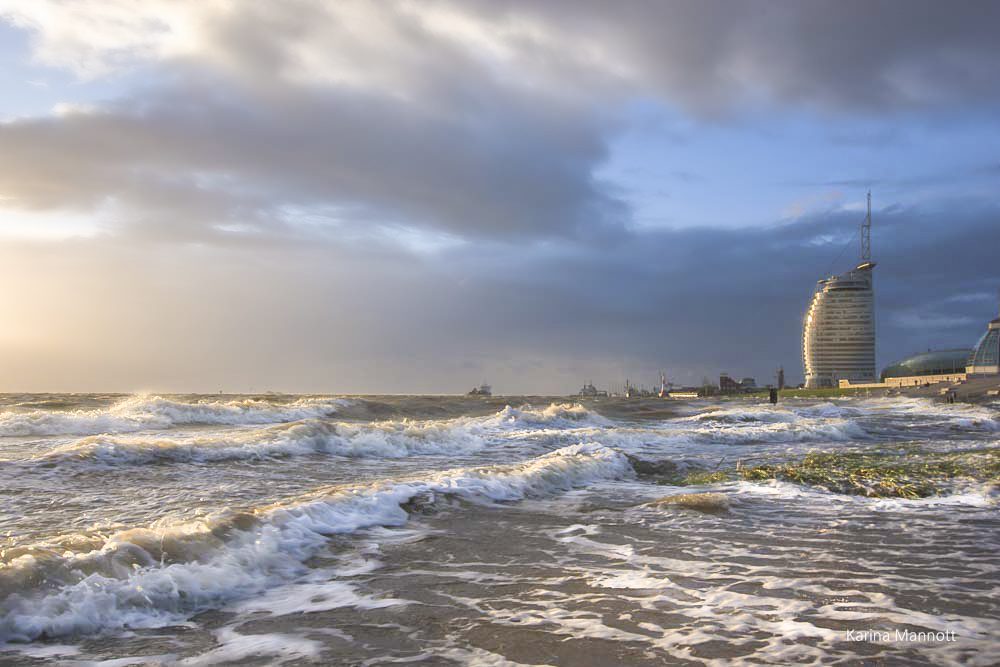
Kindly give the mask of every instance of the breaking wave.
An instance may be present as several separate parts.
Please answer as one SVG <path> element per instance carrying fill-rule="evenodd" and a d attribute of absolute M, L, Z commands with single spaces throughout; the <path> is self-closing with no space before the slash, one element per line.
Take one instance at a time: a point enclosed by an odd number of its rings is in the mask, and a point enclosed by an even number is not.
<path fill-rule="evenodd" d="M 664 425 L 664 432 L 671 434 L 670 442 L 682 443 L 686 441 L 722 444 L 779 443 L 804 442 L 842 442 L 868 439 L 870 435 L 856 418 L 859 413 L 854 408 L 826 403 L 815 405 L 784 408 L 757 406 L 743 406 L 713 409 L 691 416 L 678 419 Z"/>
<path fill-rule="evenodd" d="M 743 425 L 723 424 L 709 428 L 693 430 L 690 434 L 695 441 L 725 444 L 779 443 L 790 443 L 843 442 L 866 439 L 870 436 L 861 425 L 851 419 L 810 419 L 806 418 L 791 422 L 760 422 Z"/>
<path fill-rule="evenodd" d="M 304 397 L 286 403 L 255 399 L 244 399 L 227 401 L 209 400 L 186 401 L 152 395 L 135 395 L 106 408 L 87 410 L 59 411 L 36 409 L 24 411 L 12 410 L 0 413 L 0 436 L 92 435 L 106 433 L 122 433 L 149 430 L 160 430 L 183 424 L 249 425 L 291 421 L 334 414 L 347 400 L 321 397 Z"/>
<path fill-rule="evenodd" d="M 529 428 L 533 429 L 542 428 L 569 428 L 585 426 L 607 427 L 612 425 L 611 421 L 579 404 L 562 403 L 562 404 L 553 403 L 543 409 L 536 409 L 529 406 L 514 408 L 509 405 L 484 422 L 487 425 L 492 425 L 504 428 Z"/>
<path fill-rule="evenodd" d="M 964 430 L 1000 431 L 1000 414 L 993 406 L 962 403 L 949 404 L 918 397 L 886 397 L 865 400 L 864 404 L 868 412 L 891 418 L 901 418 L 916 421 L 935 423 L 947 427 Z"/>
<path fill-rule="evenodd" d="M 7 552 L 0 567 L 0 642 L 92 632 L 127 627 L 155 627 L 178 622 L 195 612 L 223 601 L 247 597 L 305 573 L 304 562 L 327 544 L 329 535 L 349 533 L 371 526 L 401 526 L 409 517 L 401 505 L 417 497 L 450 494 L 493 501 L 513 501 L 556 493 L 601 480 L 632 476 L 630 461 L 620 452 L 591 442 L 567 447 L 519 464 L 450 470 L 403 480 L 389 480 L 364 486 L 321 489 L 291 501 L 246 512 L 226 511 L 183 523 L 160 522 L 147 527 L 120 531 L 107 537 L 77 535 Z"/>
<path fill-rule="evenodd" d="M 695 415 L 676 419 L 664 425 L 664 431 L 674 431 L 680 440 L 687 437 L 696 442 L 712 442 L 722 444 L 803 442 L 808 443 L 882 439 L 886 436 L 897 436 L 917 424 L 936 427 L 949 431 L 993 432 L 1000 430 L 1000 416 L 988 407 L 966 404 L 946 404 L 922 398 L 888 397 L 870 399 L 849 405 L 830 402 L 801 405 L 790 399 L 782 406 L 742 405 L 713 408 Z"/>
<path fill-rule="evenodd" d="M 106 465 L 141 464 L 164 462 L 211 462 L 264 459 L 321 454 L 358 458 L 402 458 L 413 455 L 468 454 L 479 450 L 487 443 L 480 431 L 465 424 L 450 424 L 446 422 L 385 422 L 369 424 L 357 424 L 310 419 L 288 424 L 281 424 L 259 429 L 230 432 L 218 434 L 168 438 L 142 435 L 124 436 L 106 435 L 90 436 L 55 448 L 37 457 L 35 462 L 88 461 Z"/>
<path fill-rule="evenodd" d="M 809 405 L 798 405 L 794 399 L 787 401 L 782 407 L 753 405 L 717 408 L 675 421 L 724 425 L 802 423 L 818 420 L 859 420 L 886 419 L 907 422 L 935 423 L 957 429 L 996 431 L 1000 430 L 1000 414 L 992 406 L 961 403 L 950 404 L 919 397 L 879 397 L 864 400 L 850 405 L 827 402 Z"/>
<path fill-rule="evenodd" d="M 863 412 L 856 408 L 827 402 L 813 405 L 791 406 L 787 408 L 756 406 L 745 406 L 713 409 L 688 417 L 677 420 L 679 421 L 709 422 L 737 424 L 748 423 L 793 423 L 806 419 L 837 419 L 858 416 Z"/>
<path fill-rule="evenodd" d="M 59 446 L 34 458 L 35 462 L 47 463 L 81 461 L 110 465 L 167 462 L 211 462 L 264 459 L 319 454 L 357 458 L 403 458 L 416 455 L 465 455 L 481 450 L 495 437 L 523 429 L 573 427 L 607 423 L 604 418 L 578 405 L 553 405 L 543 409 L 506 407 L 493 415 L 485 417 L 462 417 L 446 420 L 410 420 L 357 423 L 312 418 L 290 423 L 273 424 L 257 429 L 182 436 L 100 434 L 86 437 Z"/>

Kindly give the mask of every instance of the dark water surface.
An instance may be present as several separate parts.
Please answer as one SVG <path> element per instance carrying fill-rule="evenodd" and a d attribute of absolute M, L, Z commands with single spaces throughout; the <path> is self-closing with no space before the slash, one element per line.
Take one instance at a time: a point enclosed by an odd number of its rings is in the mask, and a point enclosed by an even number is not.
<path fill-rule="evenodd" d="M 0 665 L 412 664 L 439 665 L 887 664 L 994 665 L 1000 662 L 1000 491 L 1000 405 L 947 405 L 914 398 L 787 400 L 776 406 L 749 400 L 707 401 L 432 397 L 0 395 Z M 925 497 L 887 497 L 867 467 L 838 468 L 862 455 L 875 456 Z M 818 455 L 830 463 L 831 480 L 772 472 Z M 746 475 L 754 465 L 771 474 Z"/>

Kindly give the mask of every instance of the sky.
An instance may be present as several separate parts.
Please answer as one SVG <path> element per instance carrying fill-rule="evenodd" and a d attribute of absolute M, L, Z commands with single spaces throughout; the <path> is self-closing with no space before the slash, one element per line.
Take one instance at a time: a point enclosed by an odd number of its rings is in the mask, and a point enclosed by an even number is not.
<path fill-rule="evenodd" d="M 791 384 L 802 382 L 801 325 L 817 280 L 853 268 L 859 257 L 858 231 L 871 190 L 879 368 L 928 348 L 971 347 L 997 312 L 1000 265 L 1000 2 L 889 0 L 720 1 L 472 0 L 237 2 L 233 0 L 0 0 L 0 391 L 458 393 L 488 381 L 501 394 L 569 394 L 589 380 L 604 388 L 625 382 L 657 386 L 660 370 L 680 386 L 728 374 L 772 384 L 780 366 Z"/>

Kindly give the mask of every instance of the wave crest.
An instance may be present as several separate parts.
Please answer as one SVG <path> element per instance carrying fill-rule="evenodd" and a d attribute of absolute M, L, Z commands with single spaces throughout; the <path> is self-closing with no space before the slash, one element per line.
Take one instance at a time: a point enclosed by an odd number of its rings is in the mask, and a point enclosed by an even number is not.
<path fill-rule="evenodd" d="M 260 429 L 184 437 L 100 435 L 87 437 L 57 447 L 37 457 L 36 462 L 86 461 L 103 465 L 146 464 L 165 462 L 215 462 L 241 460 L 254 460 L 323 454 L 356 458 L 402 458 L 415 455 L 456 455 L 473 453 L 486 445 L 485 437 L 467 425 L 436 422 L 385 422 L 369 424 L 357 424 L 310 419 L 288 424 L 275 425 Z"/>
<path fill-rule="evenodd" d="M 517 408 L 507 405 L 485 423 L 508 428 L 561 428 L 587 426 L 595 426 L 604 427 L 613 425 L 611 421 L 579 404 L 563 403 L 553 403 L 542 409 L 537 409 L 527 405 Z"/>
<path fill-rule="evenodd" d="M 165 523 L 114 533 L 100 547 L 81 552 L 56 554 L 53 545 L 41 544 L 0 565 L 0 642 L 130 627 L 155 627 L 179 621 L 218 602 L 252 595 L 302 574 L 305 561 L 327 543 L 327 535 L 353 532 L 366 527 L 403 525 L 409 517 L 401 505 L 422 494 L 450 494 L 493 501 L 511 501 L 568 490 L 599 480 L 632 476 L 632 468 L 623 453 L 595 443 L 572 445 L 519 464 L 459 469 L 356 487 L 321 489 L 292 501 L 244 512 L 227 511 L 180 524 Z"/>
<path fill-rule="evenodd" d="M 139 434 L 135 435 L 106 433 L 88 436 L 59 446 L 34 458 L 35 462 L 46 464 L 77 461 L 106 465 L 253 460 L 322 454 L 355 458 L 402 458 L 418 455 L 466 455 L 482 450 L 489 442 L 514 430 L 586 426 L 608 422 L 580 405 L 553 404 L 541 410 L 524 407 L 517 409 L 508 406 L 491 416 L 418 421 L 405 420 L 361 423 L 312 418 L 290 423 L 274 424 L 257 429 L 229 430 L 223 433 L 172 436 Z"/>
<path fill-rule="evenodd" d="M 13 410 L 0 413 L 0 436 L 90 435 L 167 429 L 177 425 L 188 424 L 250 425 L 290 421 L 333 414 L 347 402 L 343 399 L 323 397 L 307 397 L 288 402 L 281 402 L 257 399 L 242 399 L 226 401 L 201 399 L 194 401 L 187 401 L 154 395 L 134 395 L 106 408 L 66 411 L 39 409 L 23 411 Z"/>

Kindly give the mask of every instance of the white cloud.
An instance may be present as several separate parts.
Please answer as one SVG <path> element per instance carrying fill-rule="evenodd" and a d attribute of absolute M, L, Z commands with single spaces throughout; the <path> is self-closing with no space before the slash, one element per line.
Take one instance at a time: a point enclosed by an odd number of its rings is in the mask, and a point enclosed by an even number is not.
<path fill-rule="evenodd" d="M 104 76 L 123 68 L 135 66 L 138 62 L 155 60 L 192 51 L 196 40 L 197 26 L 212 9 L 224 4 L 212 0 L 196 3 L 175 2 L 171 0 L 150 0 L 140 3 L 123 0 L 84 0 L 73 2 L 46 0 L 26 3 L 15 0 L 0 0 L 0 15 L 15 25 L 30 30 L 35 35 L 34 56 L 38 62 L 55 67 L 69 69 L 84 77 Z"/>

